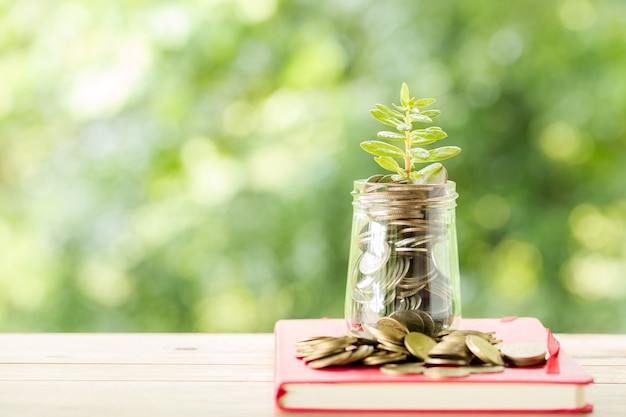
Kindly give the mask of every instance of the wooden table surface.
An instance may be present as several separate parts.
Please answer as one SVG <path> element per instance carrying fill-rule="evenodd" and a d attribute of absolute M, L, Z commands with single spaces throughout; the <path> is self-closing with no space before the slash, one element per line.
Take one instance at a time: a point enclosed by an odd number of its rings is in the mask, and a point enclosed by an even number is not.
<path fill-rule="evenodd" d="M 330 416 L 339 414 L 306 414 L 282 413 L 274 408 L 273 389 L 274 339 L 272 334 L 0 334 L 0 416 L 14 417 L 31 416 L 129 417 L 190 416 L 206 417 L 245 416 Z M 626 416 L 626 335 L 588 335 L 558 334 L 560 345 L 595 377 L 595 383 L 588 388 L 588 399 L 595 407 L 591 417 Z M 418 414 L 425 417 L 432 414 Z"/>

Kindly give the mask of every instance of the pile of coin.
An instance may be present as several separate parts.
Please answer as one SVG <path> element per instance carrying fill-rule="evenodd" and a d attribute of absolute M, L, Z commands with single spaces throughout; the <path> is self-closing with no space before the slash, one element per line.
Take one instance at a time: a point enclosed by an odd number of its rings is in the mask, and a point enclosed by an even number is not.
<path fill-rule="evenodd" d="M 449 327 L 455 319 L 453 286 L 448 272 L 450 259 L 450 243 L 448 209 L 453 206 L 457 193 L 450 194 L 444 184 L 421 185 L 397 183 L 377 183 L 385 178 L 381 176 L 368 178 L 366 190 L 355 196 L 354 207 L 366 214 L 366 221 L 356 229 L 355 239 L 359 255 L 353 259 L 348 275 L 351 285 L 348 290 L 354 305 L 352 313 L 358 323 L 372 322 L 372 317 L 379 318 L 400 310 L 420 310 L 429 314 L 438 331 Z"/>
<path fill-rule="evenodd" d="M 433 334 L 424 329 L 417 330 L 415 322 L 405 321 L 400 317 L 382 317 L 375 326 L 367 326 L 365 331 L 350 330 L 340 337 L 318 336 L 301 339 L 296 342 L 297 355 L 310 367 L 316 369 L 332 366 L 361 365 L 368 366 L 381 365 L 381 372 L 389 374 L 424 374 L 431 377 L 462 377 L 475 373 L 502 372 L 505 366 L 525 367 L 545 364 L 546 350 L 544 346 L 534 343 L 505 343 L 495 338 L 495 332 L 481 332 L 473 330 L 444 330 Z M 407 313 L 399 314 L 406 319 Z"/>

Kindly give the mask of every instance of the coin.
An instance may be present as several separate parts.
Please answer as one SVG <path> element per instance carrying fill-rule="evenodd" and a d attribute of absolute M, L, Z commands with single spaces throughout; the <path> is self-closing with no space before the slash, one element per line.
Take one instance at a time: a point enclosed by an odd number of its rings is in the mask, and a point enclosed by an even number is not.
<path fill-rule="evenodd" d="M 378 344 L 378 341 L 370 334 L 366 332 L 352 329 L 346 332 L 346 335 L 351 336 L 356 338 L 358 340 L 354 343 L 358 343 L 359 345 L 366 344 L 370 345 L 374 345 Z"/>
<path fill-rule="evenodd" d="M 340 365 L 342 362 L 351 357 L 352 353 L 348 351 L 343 351 L 329 356 L 327 356 L 308 362 L 308 366 L 315 369 L 336 365 Z"/>
<path fill-rule="evenodd" d="M 380 369 L 380 371 L 386 374 L 391 375 L 421 374 L 427 369 L 423 364 L 419 363 L 403 363 L 401 364 L 389 364 L 383 365 Z"/>
<path fill-rule="evenodd" d="M 430 357 L 430 356 L 426 358 L 425 363 L 426 365 L 437 366 L 465 366 L 469 364 L 469 362 L 467 359 L 459 358 L 448 358 Z"/>
<path fill-rule="evenodd" d="M 471 334 L 466 336 L 466 346 L 477 358 L 486 363 L 491 363 L 497 365 L 504 365 L 502 357 L 499 351 L 492 344 L 481 337 L 476 335 Z"/>
<path fill-rule="evenodd" d="M 398 344 L 386 343 L 382 343 L 376 346 L 379 350 L 384 350 L 390 352 L 401 353 L 406 355 L 408 356 L 412 354 L 403 346 L 397 345 Z"/>
<path fill-rule="evenodd" d="M 478 365 L 476 366 L 469 366 L 465 369 L 468 369 L 472 374 L 493 373 L 499 373 L 504 372 L 505 368 L 504 366 L 494 365 Z"/>
<path fill-rule="evenodd" d="M 431 367 L 433 368 L 428 368 L 424 371 L 424 375 L 431 378 L 452 378 L 465 377 L 471 375 L 470 371 L 466 368 L 462 367 Z"/>
<path fill-rule="evenodd" d="M 380 365 L 390 363 L 399 362 L 403 361 L 407 359 L 407 355 L 402 354 L 398 353 L 386 353 L 376 352 L 367 357 L 362 360 L 363 364 L 368 365 Z"/>
<path fill-rule="evenodd" d="M 375 347 L 371 345 L 360 345 L 362 346 L 358 346 L 355 350 L 351 351 L 352 354 L 350 362 L 346 362 L 349 363 L 358 362 L 372 354 L 375 350 Z"/>
<path fill-rule="evenodd" d="M 340 353 L 345 352 L 345 348 L 336 348 L 338 349 L 330 350 L 316 350 L 309 353 L 301 359 L 305 362 L 309 363 L 322 358 L 334 355 Z"/>
<path fill-rule="evenodd" d="M 399 345 L 403 344 L 403 341 L 406 333 L 392 328 L 386 328 L 380 329 L 374 326 L 364 325 L 366 331 L 370 333 L 380 342 L 386 342 Z"/>
<path fill-rule="evenodd" d="M 424 324 L 423 320 L 420 315 L 416 312 L 411 310 L 398 310 L 389 316 L 401 323 L 406 327 L 407 331 L 418 332 L 422 332 L 424 329 Z"/>
<path fill-rule="evenodd" d="M 387 329 L 392 329 L 397 330 L 405 334 L 409 332 L 409 330 L 406 325 L 392 316 L 387 317 L 383 317 L 377 321 L 377 328 L 382 331 L 384 331 Z"/>
<path fill-rule="evenodd" d="M 337 337 L 329 340 L 325 340 L 316 342 L 312 345 L 316 350 L 333 350 L 341 348 L 342 349 L 347 347 L 351 345 L 357 341 L 357 338 L 349 335 L 345 335 L 343 336 Z"/>
<path fill-rule="evenodd" d="M 451 341 L 443 341 L 435 345 L 428 353 L 429 357 L 433 358 L 456 359 L 460 359 L 468 361 L 470 360 L 470 353 L 467 348 L 464 340 L 461 342 Z"/>
<path fill-rule="evenodd" d="M 424 333 L 428 335 L 434 335 L 435 325 L 434 321 L 430 315 L 423 311 L 419 310 L 417 311 L 416 311 L 421 317 L 424 323 Z"/>
<path fill-rule="evenodd" d="M 420 360 L 424 360 L 428 357 L 428 353 L 437 343 L 435 340 L 426 335 L 422 333 L 416 332 L 409 332 L 404 339 L 404 344 L 407 350 L 414 356 Z"/>
<path fill-rule="evenodd" d="M 384 241 L 379 242 L 382 247 L 381 253 L 375 253 L 368 251 L 363 254 L 359 263 L 359 269 L 361 273 L 365 275 L 369 275 L 373 274 L 383 268 L 389 259 L 391 253 L 391 249 L 389 245 Z"/>
<path fill-rule="evenodd" d="M 506 361 L 510 364 L 516 366 L 534 366 L 542 364 L 545 362 L 546 353 L 546 349 L 542 344 L 526 342 L 517 342 L 513 343 L 503 343 L 501 347 L 500 352 Z"/>

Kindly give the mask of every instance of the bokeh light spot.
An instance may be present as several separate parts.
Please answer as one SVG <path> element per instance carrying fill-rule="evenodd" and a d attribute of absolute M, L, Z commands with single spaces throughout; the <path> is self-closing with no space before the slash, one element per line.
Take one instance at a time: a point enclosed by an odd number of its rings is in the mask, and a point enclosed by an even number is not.
<path fill-rule="evenodd" d="M 104 306 L 111 307 L 115 307 L 124 303 L 132 293 L 132 283 L 124 270 L 114 263 L 95 257 L 89 257 L 80 267 L 78 273 L 78 286 L 86 297 Z"/>
<path fill-rule="evenodd" d="M 520 300 L 528 296 L 538 285 L 538 275 L 542 265 L 542 256 L 538 249 L 531 243 L 519 240 L 510 239 L 506 239 L 499 244 L 495 249 L 492 255 L 493 275 L 494 282 L 497 293 L 511 300 Z"/>
<path fill-rule="evenodd" d="M 571 292 L 586 300 L 620 299 L 626 295 L 626 261 L 597 253 L 582 253 L 573 257 L 564 267 L 561 274 L 561 278 L 564 283 L 566 288 Z"/>
<path fill-rule="evenodd" d="M 509 221 L 511 209 L 509 202 L 502 196 L 495 194 L 488 194 L 479 199 L 474 208 L 476 218 L 479 224 L 486 229 L 498 229 L 504 226 Z"/>
<path fill-rule="evenodd" d="M 593 4 L 587 0 L 566 0 L 559 9 L 559 16 L 565 27 L 571 30 L 585 30 L 592 26 L 596 19 L 596 12 Z"/>
<path fill-rule="evenodd" d="M 562 121 L 555 121 L 545 127 L 541 132 L 538 139 L 541 151 L 549 158 L 553 160 L 571 163 L 578 163 L 583 162 L 589 158 L 591 144 L 587 140 L 583 138 L 580 131 L 571 125 Z"/>
<path fill-rule="evenodd" d="M 494 62 L 503 66 L 510 65 L 519 59 L 522 54 L 524 47 L 523 41 L 518 32 L 511 28 L 505 28 L 495 33 L 489 42 L 488 49 L 489 55 Z"/>

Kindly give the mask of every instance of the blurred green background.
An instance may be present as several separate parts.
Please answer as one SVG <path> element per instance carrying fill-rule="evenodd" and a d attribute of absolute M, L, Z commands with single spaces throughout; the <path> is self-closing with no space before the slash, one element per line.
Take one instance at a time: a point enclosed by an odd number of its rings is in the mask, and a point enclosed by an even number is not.
<path fill-rule="evenodd" d="M 223 332 L 270 331 L 277 318 L 342 316 L 352 211 L 352 181 L 381 171 L 358 143 L 373 138 L 380 125 L 368 115 L 374 103 L 398 102 L 401 82 L 406 81 L 415 97 L 435 97 L 443 114 L 436 122 L 450 134 L 443 144 L 463 147 L 462 155 L 445 163 L 460 194 L 456 211 L 465 317 L 536 316 L 557 332 L 626 332 L 626 2 L 575 0 L 547 1 L 373 1 L 262 0 L 116 1 L 88 0 L 37 2 L 0 1 L 0 331 L 172 331 Z"/>

